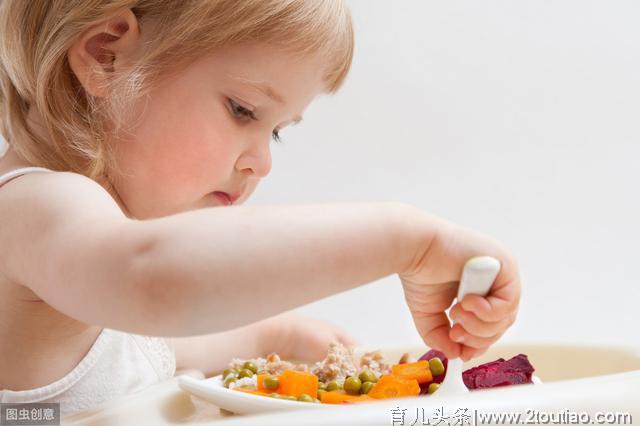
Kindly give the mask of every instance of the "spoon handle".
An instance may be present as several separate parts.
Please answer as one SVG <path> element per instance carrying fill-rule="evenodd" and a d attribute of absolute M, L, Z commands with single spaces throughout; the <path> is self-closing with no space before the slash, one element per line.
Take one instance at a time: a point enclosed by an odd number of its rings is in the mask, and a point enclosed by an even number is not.
<path fill-rule="evenodd" d="M 495 258 L 488 256 L 480 256 L 469 259 L 465 264 L 462 273 L 457 295 L 458 302 L 460 301 L 468 294 L 474 294 L 484 296 L 488 293 L 501 268 L 500 262 Z"/>
<path fill-rule="evenodd" d="M 489 291 L 501 268 L 500 262 L 495 258 L 487 256 L 482 256 L 469 259 L 464 266 L 461 277 L 457 297 L 459 303 L 467 294 L 474 294 L 485 296 Z M 463 361 L 459 358 L 449 359 L 445 377 L 436 395 L 442 396 L 469 392 L 462 379 L 463 365 Z"/>

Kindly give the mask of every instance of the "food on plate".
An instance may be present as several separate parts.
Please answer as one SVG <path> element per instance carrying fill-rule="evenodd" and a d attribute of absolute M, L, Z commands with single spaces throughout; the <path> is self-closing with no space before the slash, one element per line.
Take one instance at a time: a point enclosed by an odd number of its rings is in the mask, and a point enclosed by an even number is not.
<path fill-rule="evenodd" d="M 264 358 L 245 360 L 234 358 L 222 375 L 223 384 L 226 388 L 261 396 L 308 403 L 347 404 L 374 401 L 381 399 L 415 396 L 421 395 L 426 396 L 436 393 L 446 374 L 448 361 L 443 352 L 431 349 L 414 362 L 408 354 L 404 354 L 397 364 L 387 364 L 380 351 L 369 352 L 359 357 L 355 356 L 352 349 L 337 343 L 331 343 L 326 359 L 311 365 L 281 360 L 277 354 L 271 354 Z M 532 383 L 533 367 L 525 354 L 519 354 L 508 360 L 500 359 L 463 371 L 464 384 L 471 390 L 519 384 Z"/>
<path fill-rule="evenodd" d="M 432 371 L 430 367 L 430 362 L 424 360 L 411 363 L 397 364 L 392 366 L 392 374 L 395 376 L 411 380 L 411 379 L 416 380 L 418 384 L 424 384 L 431 383 L 433 379 Z"/>
<path fill-rule="evenodd" d="M 508 360 L 501 358 L 495 361 L 480 365 L 467 370 L 463 372 L 463 380 L 465 384 L 470 390 L 528 383 L 533 383 L 532 378 L 532 374 L 534 370 L 526 355 L 520 354 Z"/>
<path fill-rule="evenodd" d="M 316 398 L 318 387 L 318 377 L 311 373 L 299 371 L 285 370 L 279 376 L 260 374 L 257 375 L 256 385 L 258 391 L 276 393 L 283 395 L 293 396 L 297 397 L 304 394 Z"/>
<path fill-rule="evenodd" d="M 378 382 L 373 387 L 368 394 L 371 397 L 376 399 L 393 398 L 405 396 L 416 396 L 420 394 L 420 386 L 416 379 L 409 379 L 391 374 L 382 376 Z"/>
<path fill-rule="evenodd" d="M 360 371 L 368 371 L 378 378 L 382 375 L 389 372 L 389 367 L 384 361 L 382 355 L 379 351 L 365 353 L 359 360 L 356 360 L 352 350 L 339 343 L 332 343 L 329 347 L 327 357 L 322 361 L 316 363 L 310 370 L 313 374 L 317 375 L 320 381 L 327 383 L 334 381 L 340 383 L 344 383 L 345 379 L 350 376 L 355 376 Z"/>
<path fill-rule="evenodd" d="M 441 383 L 444 379 L 445 374 L 448 363 L 448 360 L 444 353 L 438 350 L 431 349 L 420 357 L 419 360 L 427 360 L 431 366 L 432 365 L 437 366 L 437 371 L 433 371 L 434 376 L 432 380 L 436 383 Z M 437 363 L 438 360 L 441 363 Z M 442 364 L 442 367 L 439 365 Z"/>

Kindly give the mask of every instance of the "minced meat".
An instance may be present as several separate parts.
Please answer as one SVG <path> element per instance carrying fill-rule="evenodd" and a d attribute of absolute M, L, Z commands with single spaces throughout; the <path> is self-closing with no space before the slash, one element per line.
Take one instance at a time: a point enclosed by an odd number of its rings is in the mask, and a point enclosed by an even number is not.
<path fill-rule="evenodd" d="M 345 378 L 356 374 L 357 368 L 352 349 L 346 347 L 339 343 L 335 342 L 330 344 L 327 357 L 323 361 L 317 362 L 311 370 L 312 373 L 318 376 L 319 380 L 326 383 L 332 381 L 344 382 Z"/>

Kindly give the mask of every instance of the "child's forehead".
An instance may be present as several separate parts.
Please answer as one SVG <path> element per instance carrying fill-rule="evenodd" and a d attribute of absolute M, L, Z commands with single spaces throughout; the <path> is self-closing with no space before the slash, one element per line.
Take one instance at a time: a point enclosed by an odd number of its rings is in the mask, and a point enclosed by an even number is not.
<path fill-rule="evenodd" d="M 304 66 L 312 62 L 315 66 L 320 65 L 322 61 L 321 57 L 310 54 L 303 54 L 292 49 L 274 44 L 259 42 L 252 42 L 248 43 L 236 44 L 217 47 L 213 49 L 204 56 L 213 64 L 227 63 L 229 67 L 237 67 L 241 68 L 259 66 L 262 68 L 270 68 L 282 66 Z"/>
<path fill-rule="evenodd" d="M 313 84 L 317 81 L 322 81 L 323 74 L 321 58 L 299 55 L 280 47 L 259 43 L 236 45 L 217 48 L 208 53 L 196 64 L 202 77 L 208 77 L 214 81 L 225 81 L 244 85 L 260 92 L 277 102 L 282 103 L 285 95 L 280 87 L 289 87 L 304 83 Z"/>

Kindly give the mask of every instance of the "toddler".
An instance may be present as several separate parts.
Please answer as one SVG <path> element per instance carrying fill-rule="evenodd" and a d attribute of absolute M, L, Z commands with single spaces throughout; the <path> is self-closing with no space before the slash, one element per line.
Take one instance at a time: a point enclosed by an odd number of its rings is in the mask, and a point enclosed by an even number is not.
<path fill-rule="evenodd" d="M 276 351 L 283 357 L 311 361 L 321 359 L 331 341 L 354 345 L 351 335 L 328 322 L 295 317 L 287 310 L 397 273 L 418 332 L 427 345 L 443 350 L 448 356 L 469 359 L 482 353 L 514 323 L 520 292 L 518 268 L 511 254 L 495 241 L 401 203 L 242 206 L 271 168 L 270 141 L 279 142 L 282 130 L 301 121 L 306 108 L 318 95 L 339 90 L 349 70 L 355 45 L 349 11 L 341 0 L 3 0 L 0 4 L 0 130 L 9 148 L 0 161 L 0 402 L 60 402 L 63 415 L 75 413 L 172 377 L 176 370 L 200 370 L 207 376 L 218 373 L 232 357 L 252 358 Z M 492 255 L 501 261 L 502 269 L 487 297 L 469 296 L 452 307 L 453 328 L 444 312 L 453 304 L 463 263 L 475 255 Z"/>

